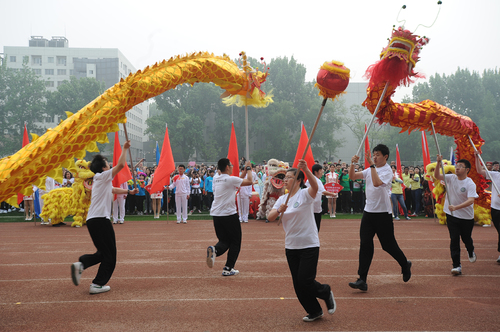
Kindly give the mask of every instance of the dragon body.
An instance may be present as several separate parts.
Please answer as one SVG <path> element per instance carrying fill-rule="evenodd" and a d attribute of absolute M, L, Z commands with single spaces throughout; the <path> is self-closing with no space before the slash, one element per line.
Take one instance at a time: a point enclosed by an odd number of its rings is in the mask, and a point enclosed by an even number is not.
<path fill-rule="evenodd" d="M 49 129 L 46 133 L 14 154 L 0 160 L 0 201 L 13 202 L 12 197 L 18 193 L 28 192 L 32 183 L 43 189 L 44 177 L 48 176 L 62 180 L 61 167 L 70 168 L 75 158 L 82 159 L 87 151 L 98 152 L 96 142 L 103 143 L 108 142 L 107 133 L 119 131 L 118 124 L 126 122 L 126 112 L 134 106 L 181 84 L 187 83 L 192 85 L 199 82 L 213 82 L 226 91 L 224 95 L 229 97 L 239 95 L 255 99 L 254 104 L 266 105 L 273 101 L 260 90 L 260 85 L 264 83 L 268 74 L 256 71 L 250 76 L 227 56 L 217 56 L 207 53 L 198 53 L 182 57 L 178 56 L 138 71 L 110 88 L 75 114 L 67 112 L 68 118 L 60 123 L 56 128 Z"/>
<path fill-rule="evenodd" d="M 388 46 L 382 50 L 380 61 L 367 69 L 367 76 L 370 80 L 367 90 L 367 97 L 363 104 L 373 115 L 380 98 L 382 98 L 376 117 L 380 124 L 387 123 L 393 126 L 401 128 L 401 132 L 417 130 L 432 131 L 431 122 L 433 122 L 436 133 L 454 137 L 457 146 L 456 150 L 457 158 L 470 160 L 472 167 L 468 175 L 476 184 L 479 197 L 475 201 L 475 220 L 482 224 L 490 224 L 490 194 L 484 190 L 487 186 L 485 179 L 476 172 L 474 150 L 469 141 L 469 135 L 479 152 L 484 142 L 480 135 L 478 127 L 469 117 L 461 115 L 446 107 L 430 100 L 425 100 L 419 103 L 395 103 L 390 99 L 398 85 L 412 83 L 413 77 L 421 77 L 412 70 L 419 58 L 418 56 L 422 46 L 428 43 L 428 39 L 419 37 L 400 27 L 394 30 Z M 386 83 L 388 87 L 386 93 L 382 96 Z M 436 210 L 443 209 L 441 204 Z M 444 200 L 440 200 L 442 205 Z"/>

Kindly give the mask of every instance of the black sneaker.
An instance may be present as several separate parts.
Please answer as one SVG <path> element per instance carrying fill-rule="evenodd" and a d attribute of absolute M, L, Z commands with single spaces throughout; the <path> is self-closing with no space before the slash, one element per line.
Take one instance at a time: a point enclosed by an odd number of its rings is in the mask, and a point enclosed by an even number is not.
<path fill-rule="evenodd" d="M 411 276 L 411 268 L 412 264 L 411 261 L 408 260 L 407 263 L 407 268 L 403 270 L 402 275 L 403 273 L 403 280 L 404 282 L 408 282 L 410 280 Z"/>
<path fill-rule="evenodd" d="M 327 300 L 325 300 L 325 301 L 328 311 L 329 314 L 333 314 L 336 310 L 336 304 L 333 293 L 334 292 L 330 291 L 330 294 Z"/>
<path fill-rule="evenodd" d="M 303 321 L 307 322 L 311 322 L 321 318 L 323 317 L 323 312 L 318 312 L 320 313 L 313 314 L 309 314 L 303 318 Z"/>
<path fill-rule="evenodd" d="M 365 281 L 359 278 L 358 278 L 356 282 L 350 282 L 349 285 L 351 288 L 358 289 L 362 291 L 367 291 L 367 285 Z"/>

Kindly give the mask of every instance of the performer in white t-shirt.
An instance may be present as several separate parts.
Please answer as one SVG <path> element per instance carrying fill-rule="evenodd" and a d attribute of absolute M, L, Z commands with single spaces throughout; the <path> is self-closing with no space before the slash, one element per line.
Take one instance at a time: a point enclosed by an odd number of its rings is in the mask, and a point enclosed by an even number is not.
<path fill-rule="evenodd" d="M 113 199 L 113 194 L 135 194 L 139 191 L 136 187 L 132 192 L 127 189 L 115 188 L 112 187 L 112 180 L 126 164 L 126 155 L 130 146 L 130 140 L 124 143 L 121 155 L 116 166 L 111 169 L 106 158 L 101 155 L 95 155 L 90 165 L 90 170 L 95 173 L 93 180 L 91 203 L 89 208 L 86 222 L 89 233 L 97 250 L 94 254 L 88 254 L 80 256 L 79 261 L 72 264 L 71 268 L 72 280 L 75 285 L 79 285 L 81 276 L 83 270 L 94 265 L 101 263 L 96 276 L 90 285 L 89 294 L 96 294 L 106 292 L 110 290 L 110 286 L 105 286 L 111 277 L 116 265 L 116 242 L 114 230 L 110 220 L 111 211 L 111 207 Z"/>
<path fill-rule="evenodd" d="M 392 185 L 393 172 L 387 162 L 389 155 L 389 149 L 386 145 L 380 144 L 373 148 L 373 162 L 370 153 L 365 153 L 365 159 L 372 166 L 362 171 L 355 172 L 354 166 L 359 160 L 359 156 L 353 156 L 349 170 L 349 178 L 353 180 L 364 179 L 366 183 L 366 202 L 360 226 L 360 244 L 358 273 L 359 277 L 357 281 L 348 284 L 352 288 L 367 291 L 367 285 L 366 281 L 369 269 L 373 258 L 374 250 L 373 238 L 376 234 L 384 250 L 388 253 L 398 262 L 402 269 L 403 281 L 406 282 L 411 278 L 411 262 L 406 257 L 400 248 L 395 238 L 394 231 L 394 226 L 392 218 L 392 209 L 390 197 L 390 192 Z"/>
<path fill-rule="evenodd" d="M 274 221 L 282 213 L 282 222 L 285 233 L 285 247 L 287 260 L 291 274 L 295 291 L 300 303 L 308 314 L 302 319 L 308 323 L 322 317 L 323 312 L 317 298 L 323 299 L 330 314 L 335 312 L 336 306 L 331 287 L 327 284 L 321 284 L 315 280 L 319 255 L 320 244 L 314 214 L 315 197 L 321 195 L 318 191 L 318 182 L 314 181 L 315 177 L 307 167 L 305 160 L 300 159 L 298 166 L 303 171 L 293 168 L 288 170 L 284 179 L 286 188 L 289 193 L 282 196 L 278 199 L 268 216 L 268 221 Z M 304 184 L 304 171 L 310 181 L 309 189 Z M 287 205 L 285 205 L 288 195 L 290 195 Z M 296 180 L 294 180 L 296 173 L 299 172 Z"/>
<path fill-rule="evenodd" d="M 446 174 L 446 192 L 445 203 L 443 209 L 446 214 L 447 225 L 450 236 L 450 249 L 453 266 L 451 273 L 453 275 L 461 275 L 462 271 L 460 257 L 460 237 L 467 248 L 469 262 L 476 262 L 476 257 L 474 250 L 473 241 L 471 236 L 474 224 L 474 211 L 473 207 L 474 201 L 478 196 L 476 192 L 476 185 L 467 175 L 471 168 L 470 162 L 465 159 L 461 159 L 456 162 L 455 169 L 455 174 Z M 440 172 L 441 168 L 442 156 L 438 155 L 437 162 L 434 173 L 434 178 L 438 180 L 444 180 L 443 176 Z"/>
<path fill-rule="evenodd" d="M 241 228 L 235 202 L 235 195 L 238 187 L 251 186 L 253 181 L 252 177 L 251 164 L 248 160 L 245 165 L 244 174 L 247 175 L 245 179 L 235 176 L 231 176 L 233 170 L 233 166 L 228 158 L 223 158 L 218 161 L 218 167 L 221 175 L 214 177 L 213 184 L 214 199 L 210 213 L 213 218 L 214 226 L 217 237 L 219 241 L 215 246 L 209 246 L 207 250 L 207 263 L 208 267 L 212 268 L 214 264 L 216 256 L 220 256 L 228 251 L 226 263 L 222 273 L 223 276 L 231 276 L 236 275 L 240 272 L 234 269 L 235 264 L 240 251 L 242 235 Z"/>
<path fill-rule="evenodd" d="M 491 215 L 493 223 L 498 233 L 498 245 L 497 249 L 500 253 L 500 193 L 498 193 L 495 187 L 492 182 L 491 187 Z M 476 168 L 477 172 L 487 179 L 491 179 L 491 181 L 495 183 L 497 187 L 500 187 L 500 172 L 494 171 L 489 171 L 488 174 L 481 164 L 477 152 L 476 153 Z M 500 263 L 500 255 L 497 260 L 497 263 Z"/>

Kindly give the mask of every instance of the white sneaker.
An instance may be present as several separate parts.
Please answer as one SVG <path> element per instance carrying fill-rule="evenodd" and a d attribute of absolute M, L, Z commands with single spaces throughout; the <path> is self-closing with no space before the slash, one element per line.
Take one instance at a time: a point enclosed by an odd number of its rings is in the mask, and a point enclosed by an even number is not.
<path fill-rule="evenodd" d="M 470 257 L 469 255 L 469 261 L 472 263 L 476 262 L 477 257 L 476 256 L 475 252 L 474 251 Z"/>
<path fill-rule="evenodd" d="M 215 261 L 216 255 L 215 247 L 213 246 L 209 246 L 207 249 L 207 255 L 206 262 L 208 267 L 211 268 L 213 267 Z"/>
<path fill-rule="evenodd" d="M 226 267 L 223 269 L 222 276 L 233 276 L 239 274 L 239 271 L 234 269 L 235 268 L 231 268 L 231 270 L 230 270 Z"/>
<path fill-rule="evenodd" d="M 399 221 L 401 219 L 399 217 L 395 217 L 394 220 Z"/>
<path fill-rule="evenodd" d="M 186 224 L 187 224 L 187 220 L 184 220 L 183 223 Z"/>
<path fill-rule="evenodd" d="M 97 294 L 107 292 L 110 290 L 110 286 L 100 286 L 96 284 L 92 283 L 90 286 L 89 293 L 92 294 Z"/>
<path fill-rule="evenodd" d="M 500 255 L 497 260 L 497 263 L 500 263 Z"/>
<path fill-rule="evenodd" d="M 117 221 L 113 221 L 113 224 L 117 224 Z"/>
<path fill-rule="evenodd" d="M 80 283 L 81 276 L 84 269 L 83 268 L 83 264 L 80 262 L 76 262 L 71 265 L 71 274 L 74 285 L 78 286 Z"/>
<path fill-rule="evenodd" d="M 462 270 L 460 265 L 459 267 L 453 268 L 452 267 L 451 274 L 454 275 L 460 275 L 462 274 Z"/>
<path fill-rule="evenodd" d="M 177 224 L 180 224 L 182 222 L 179 220 L 178 219 Z"/>
<path fill-rule="evenodd" d="M 124 224 L 124 220 L 120 220 L 119 222 L 120 224 Z"/>
<path fill-rule="evenodd" d="M 24 212 L 25 211 L 24 208 L 20 208 L 18 212 Z"/>

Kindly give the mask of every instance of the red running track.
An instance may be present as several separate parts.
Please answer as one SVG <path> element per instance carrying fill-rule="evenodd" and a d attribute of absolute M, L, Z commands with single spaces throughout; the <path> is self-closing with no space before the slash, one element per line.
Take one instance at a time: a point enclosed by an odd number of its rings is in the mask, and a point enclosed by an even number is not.
<path fill-rule="evenodd" d="M 400 246 L 413 264 L 411 281 L 403 283 L 398 264 L 381 249 L 377 239 L 374 258 L 368 278 L 368 293 L 349 288 L 348 282 L 356 280 L 359 239 L 359 220 L 323 220 L 320 235 L 321 247 L 317 280 L 331 285 L 337 304 L 335 315 L 328 315 L 322 300 L 325 314 L 323 319 L 310 323 L 303 322 L 304 311 L 295 296 L 284 252 L 284 233 L 281 226 L 252 220 L 243 226 L 243 245 L 236 267 L 241 273 L 236 277 L 221 277 L 221 271 L 225 262 L 225 256 L 218 257 L 212 270 L 205 265 L 206 247 L 215 244 L 216 238 L 211 221 L 190 221 L 184 225 L 160 220 L 128 222 L 115 226 L 118 251 L 117 267 L 109 283 L 111 292 L 89 296 L 88 287 L 97 270 L 95 266 L 84 271 L 80 287 L 71 283 L 70 266 L 81 254 L 95 252 L 86 228 L 36 226 L 32 223 L 0 223 L 0 331 L 346 331 L 500 331 L 500 264 L 496 264 L 498 236 L 494 228 L 474 227 L 473 236 L 478 261 L 469 263 L 462 243 L 463 276 L 452 277 L 448 229 L 428 219 L 395 222 L 395 232 Z"/>

